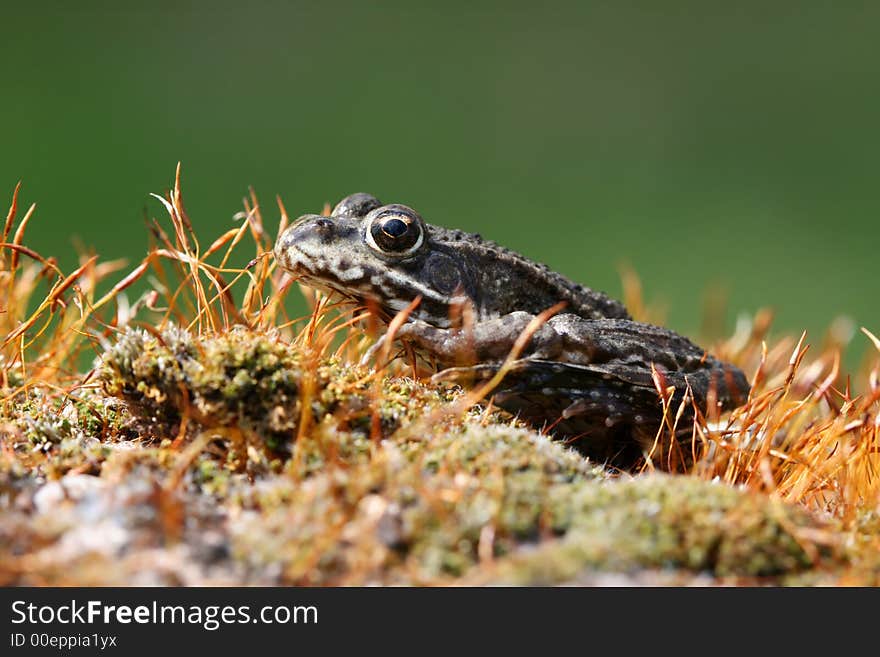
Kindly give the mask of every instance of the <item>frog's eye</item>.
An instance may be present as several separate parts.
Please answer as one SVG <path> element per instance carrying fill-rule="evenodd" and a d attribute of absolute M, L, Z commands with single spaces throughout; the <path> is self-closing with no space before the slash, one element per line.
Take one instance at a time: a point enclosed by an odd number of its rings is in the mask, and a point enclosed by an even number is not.
<path fill-rule="evenodd" d="M 419 215 L 409 208 L 399 205 L 381 207 L 369 213 L 365 220 L 366 227 L 365 234 L 366 242 L 370 247 L 384 255 L 399 256 L 409 255 L 418 250 L 424 241 L 424 225 Z"/>

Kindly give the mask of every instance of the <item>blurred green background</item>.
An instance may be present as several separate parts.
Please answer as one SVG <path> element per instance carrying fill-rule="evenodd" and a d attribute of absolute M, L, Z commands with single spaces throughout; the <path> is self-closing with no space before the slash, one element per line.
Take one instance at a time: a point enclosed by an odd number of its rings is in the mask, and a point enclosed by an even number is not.
<path fill-rule="evenodd" d="M 776 331 L 810 331 L 814 343 L 838 314 L 880 332 L 877 276 L 880 197 L 880 3 L 707 3 L 701 2 L 459 3 L 446 1 L 433 7 L 411 2 L 232 3 L 152 3 L 137 11 L 110 3 L 3 3 L 0 45 L 0 191 L 5 208 L 16 181 L 23 180 L 22 202 L 39 204 L 26 243 L 70 267 L 75 262 L 72 235 L 93 246 L 104 257 L 142 258 L 148 245 L 143 213 L 162 217 L 162 207 L 147 194 L 168 189 L 178 160 L 182 161 L 186 205 L 205 244 L 230 226 L 249 185 L 254 187 L 275 226 L 274 196 L 279 193 L 292 216 L 315 210 L 353 191 L 371 191 L 385 201 L 411 204 L 431 222 L 481 232 L 597 289 L 620 295 L 619 263 L 629 262 L 643 279 L 647 299 L 666 301 L 672 328 L 697 332 L 708 289 L 729 294 L 727 330 L 738 314 L 769 305 L 777 310 Z M 861 351 L 867 341 L 858 333 L 853 344 Z"/>

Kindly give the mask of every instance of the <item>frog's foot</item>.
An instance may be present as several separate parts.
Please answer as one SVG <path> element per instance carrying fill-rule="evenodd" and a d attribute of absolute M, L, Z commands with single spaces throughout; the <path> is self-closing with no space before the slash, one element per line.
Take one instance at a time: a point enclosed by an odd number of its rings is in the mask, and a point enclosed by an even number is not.
<path fill-rule="evenodd" d="M 458 337 L 452 329 L 440 329 L 420 320 L 403 324 L 392 335 L 390 329 L 385 331 L 374 344 L 369 347 L 359 362 L 360 366 L 367 366 L 385 349 L 391 349 L 390 342 L 399 341 L 408 341 L 414 343 L 418 347 L 439 353 L 442 347 L 444 353 L 448 352 L 452 353 L 460 350 L 460 346 L 455 342 Z M 427 344 L 435 345 L 437 349 L 426 349 Z"/>

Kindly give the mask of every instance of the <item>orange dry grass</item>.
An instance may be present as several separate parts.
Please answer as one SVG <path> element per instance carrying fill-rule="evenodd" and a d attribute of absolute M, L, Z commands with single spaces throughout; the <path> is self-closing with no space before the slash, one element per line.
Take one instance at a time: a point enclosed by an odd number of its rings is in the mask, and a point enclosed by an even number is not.
<path fill-rule="evenodd" d="M 877 510 L 880 503 L 880 371 L 880 340 L 866 328 L 861 329 L 877 352 L 866 360 L 865 371 L 858 374 L 855 387 L 850 376 L 840 372 L 842 345 L 829 334 L 818 353 L 806 342 L 806 334 L 778 338 L 768 347 L 768 336 L 773 313 L 765 310 L 741 325 L 735 335 L 715 346 L 715 354 L 740 366 L 750 377 L 752 389 L 748 402 L 724 419 L 710 416 L 695 425 L 692 448 L 701 456 L 691 468 L 693 475 L 759 490 L 851 523 L 863 512 Z M 642 302 L 639 281 L 630 271 L 623 272 L 628 305 L 640 319 L 651 321 L 653 311 Z M 672 426 L 679 409 L 667 408 Z"/>
<path fill-rule="evenodd" d="M 239 324 L 258 331 L 277 326 L 287 330 L 298 320 L 289 318 L 283 305 L 284 296 L 293 281 L 277 271 L 270 252 L 274 241 L 266 229 L 254 194 L 244 201 L 245 211 L 239 215 L 241 225 L 224 233 L 203 250 L 182 203 L 179 166 L 173 188 L 166 198 L 156 196 L 164 205 L 170 217 L 171 232 L 154 219 L 149 227 L 154 244 L 141 263 L 99 295 L 99 288 L 106 288 L 109 277 L 126 266 L 123 260 L 99 262 L 97 256 L 81 256 L 80 266 L 71 273 L 61 272 L 54 258 L 47 258 L 22 244 L 25 231 L 35 211 L 32 204 L 20 221 L 12 239 L 8 238 L 17 219 L 20 184 L 15 190 L 0 243 L 0 352 L 5 383 L 9 373 L 17 369 L 26 382 L 58 383 L 60 374 L 77 377 L 77 371 L 64 368 L 89 350 L 98 354 L 101 342 L 142 315 L 148 315 L 137 324 L 156 334 L 172 322 L 200 334 L 221 332 Z M 327 312 L 332 306 L 324 299 L 317 304 L 306 329 L 291 338 L 313 344 L 331 337 L 355 319 L 340 326 L 327 326 L 340 320 Z M 244 269 L 228 266 L 228 262 L 247 234 L 256 250 L 253 258 Z M 150 278 L 150 288 L 131 303 L 125 292 L 144 278 Z M 279 198 L 280 217 L 279 232 L 287 225 L 288 218 Z M 244 288 L 240 300 L 234 299 L 233 288 Z M 41 298 L 42 286 L 48 289 Z"/>
<path fill-rule="evenodd" d="M 804 334 L 797 340 L 783 337 L 769 350 L 764 339 L 765 326 L 758 320 L 749 335 L 736 335 L 720 348 L 752 374 L 753 391 L 747 404 L 733 412 L 723 431 L 706 433 L 703 437 L 712 438 L 717 448 L 710 457 L 697 464 L 697 471 L 708 478 L 718 476 L 728 483 L 743 484 L 770 492 L 784 499 L 827 512 L 846 521 L 852 521 L 861 509 L 877 509 L 880 497 L 880 362 L 877 358 L 863 379 L 861 392 L 854 391 L 849 378 L 840 374 L 840 351 L 831 344 L 810 360 Z M 867 329 L 863 330 L 880 353 L 880 343 Z"/>
<path fill-rule="evenodd" d="M 298 320 L 289 316 L 283 300 L 293 280 L 278 270 L 271 254 L 272 240 L 253 192 L 245 201 L 240 226 L 227 231 L 202 249 L 182 202 L 179 165 L 173 189 L 162 201 L 169 216 L 171 231 L 155 220 L 150 224 L 154 244 L 143 261 L 111 285 L 109 278 L 124 267 L 122 260 L 100 261 L 97 256 L 82 256 L 75 271 L 62 273 L 54 259 L 44 257 L 23 245 L 25 231 L 34 214 L 33 204 L 18 220 L 18 186 L 4 225 L 0 254 L 0 374 L 7 400 L 33 384 L 56 390 L 60 395 L 89 382 L 90 374 L 82 375 L 75 366 L 85 355 L 97 354 L 118 329 L 135 322 L 156 335 L 171 322 L 200 333 L 217 333 L 239 324 L 258 331 L 279 327 L 292 342 L 309 346 L 316 360 L 335 346 L 335 353 L 354 360 L 363 354 L 371 340 L 360 331 L 347 331 L 353 324 L 370 316 L 363 308 L 349 314 L 328 312 L 335 307 L 326 298 L 310 296 L 315 311 L 296 327 Z M 768 344 L 770 315 L 764 311 L 714 351 L 751 374 L 753 389 L 748 403 L 726 418 L 705 417 L 695 426 L 692 449 L 698 457 L 691 470 L 695 475 L 756 489 L 834 516 L 848 525 L 880 504 L 880 403 L 880 357 L 854 385 L 840 371 L 840 345 L 830 342 L 816 353 L 801 339 L 783 337 Z M 644 319 L 651 319 L 641 299 L 638 279 L 628 272 L 624 280 L 628 306 Z M 249 241 L 254 249 L 253 259 L 243 270 L 229 265 L 231 255 Z M 148 288 L 130 303 L 127 293 L 149 280 Z M 278 200 L 281 232 L 289 222 L 283 204 Z M 487 385 L 479 393 L 466 396 L 470 405 L 491 390 Z M 669 409 L 670 426 L 674 425 L 678 409 Z M 880 354 L 880 341 L 864 330 Z M 305 416 L 299 433 L 309 430 Z"/>

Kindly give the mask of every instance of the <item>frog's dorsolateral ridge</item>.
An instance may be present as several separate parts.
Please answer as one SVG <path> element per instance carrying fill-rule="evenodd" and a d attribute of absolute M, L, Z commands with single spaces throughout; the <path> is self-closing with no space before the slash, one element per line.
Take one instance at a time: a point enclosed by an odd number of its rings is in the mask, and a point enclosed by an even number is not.
<path fill-rule="evenodd" d="M 279 236 L 274 250 L 277 263 L 307 285 L 338 293 L 360 305 L 370 300 L 386 321 L 418 297 L 422 299 L 395 337 L 409 342 L 443 368 L 445 378 L 480 379 L 492 377 L 536 314 L 564 301 L 566 306 L 537 330 L 514 367 L 496 390 L 495 403 L 539 428 L 548 426 L 555 437 L 565 438 L 587 456 L 629 468 L 651 449 L 656 463 L 659 449 L 668 451 L 669 445 L 654 445 L 664 414 L 654 377 L 673 388 L 670 424 L 688 391 L 702 411 L 711 397 L 722 411 L 744 402 L 750 388 L 740 369 L 715 359 L 689 340 L 668 329 L 632 321 L 622 303 L 572 281 L 542 265 L 476 235 L 426 224 L 416 211 L 402 205 L 383 205 L 372 195 L 357 193 L 342 200 L 329 216 L 304 215 Z M 680 441 L 690 441 L 694 415 L 689 402 L 675 429 Z M 465 328 L 455 321 L 469 305 L 473 322 Z"/>

